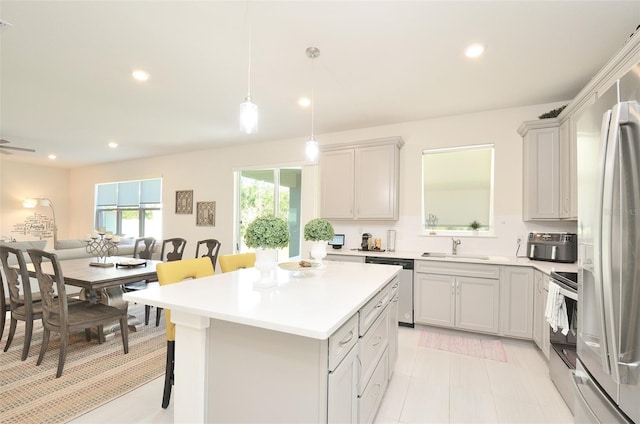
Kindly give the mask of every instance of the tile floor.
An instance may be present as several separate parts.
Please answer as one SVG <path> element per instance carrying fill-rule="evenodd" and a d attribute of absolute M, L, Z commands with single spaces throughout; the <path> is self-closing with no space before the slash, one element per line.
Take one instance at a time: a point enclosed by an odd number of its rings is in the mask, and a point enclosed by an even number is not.
<path fill-rule="evenodd" d="M 549 378 L 545 359 L 533 342 L 508 339 L 501 339 L 507 355 L 508 362 L 501 362 L 426 348 L 419 346 L 420 332 L 423 327 L 418 326 L 414 329 L 399 327 L 399 356 L 396 368 L 376 418 L 377 424 L 445 423 L 573 423 L 573 417 Z M 77 419 L 71 423 L 138 423 L 142 422 L 173 423 L 172 403 L 166 411 L 160 407 L 162 392 L 163 378 L 160 378 Z M 446 332 L 450 330 L 434 330 Z"/>

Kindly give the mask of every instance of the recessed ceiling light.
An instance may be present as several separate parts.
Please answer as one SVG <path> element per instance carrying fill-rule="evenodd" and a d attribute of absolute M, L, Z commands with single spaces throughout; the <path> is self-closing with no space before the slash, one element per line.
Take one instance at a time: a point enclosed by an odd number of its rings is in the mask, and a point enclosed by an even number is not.
<path fill-rule="evenodd" d="M 114 149 L 118 147 L 118 143 L 114 142 L 109 142 L 108 145 L 110 148 Z"/>
<path fill-rule="evenodd" d="M 132 77 L 137 80 L 140 81 L 147 81 L 150 77 L 149 73 L 143 70 L 138 69 L 133 71 L 132 72 Z"/>
<path fill-rule="evenodd" d="M 310 99 L 306 97 L 303 97 L 298 100 L 298 102 L 299 106 L 305 108 L 309 107 L 311 103 Z"/>
<path fill-rule="evenodd" d="M 470 58 L 476 58 L 482 55 L 484 51 L 484 46 L 481 44 L 472 44 L 465 49 L 465 55 Z"/>
<path fill-rule="evenodd" d="M 54 154 L 49 154 L 48 157 L 50 160 L 54 160 L 58 157 Z"/>

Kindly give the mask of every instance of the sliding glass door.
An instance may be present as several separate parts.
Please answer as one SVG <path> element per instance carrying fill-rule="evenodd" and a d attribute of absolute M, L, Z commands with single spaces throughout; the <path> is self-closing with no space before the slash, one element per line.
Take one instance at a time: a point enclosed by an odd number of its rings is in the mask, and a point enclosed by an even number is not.
<path fill-rule="evenodd" d="M 244 243 L 244 235 L 246 228 L 255 218 L 265 215 L 272 215 L 280 217 L 286 220 L 289 226 L 290 236 L 289 246 L 279 252 L 279 258 L 285 258 L 299 256 L 300 252 L 301 233 L 300 229 L 301 221 L 300 217 L 301 207 L 301 168 L 277 168 L 273 169 L 256 169 L 237 171 L 236 176 L 236 198 L 238 202 L 236 216 L 236 232 L 235 237 L 236 251 L 240 252 L 249 250 Z"/>

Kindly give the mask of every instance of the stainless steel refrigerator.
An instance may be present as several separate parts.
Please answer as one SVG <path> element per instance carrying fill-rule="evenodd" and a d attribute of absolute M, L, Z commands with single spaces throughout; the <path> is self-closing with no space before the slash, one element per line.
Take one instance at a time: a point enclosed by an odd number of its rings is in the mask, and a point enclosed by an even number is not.
<path fill-rule="evenodd" d="M 578 361 L 574 378 L 576 422 L 633 422 L 640 424 L 640 125 L 640 63 L 605 91 L 599 92 L 594 103 L 581 114 L 577 123 L 578 201 L 578 266 L 578 326 L 577 347 Z"/>

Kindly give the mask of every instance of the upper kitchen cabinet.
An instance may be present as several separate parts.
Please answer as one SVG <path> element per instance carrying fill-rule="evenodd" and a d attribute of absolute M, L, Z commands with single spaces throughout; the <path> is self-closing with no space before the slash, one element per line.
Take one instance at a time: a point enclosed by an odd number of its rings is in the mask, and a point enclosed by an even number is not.
<path fill-rule="evenodd" d="M 404 143 L 400 136 L 382 139 L 359 142 L 347 145 L 331 145 L 322 147 L 319 161 L 321 193 L 321 217 L 328 219 L 345 220 L 397 220 L 399 211 L 399 173 L 400 149 Z"/>
<path fill-rule="evenodd" d="M 557 118 L 550 118 L 533 121 L 525 121 L 517 131 L 523 138 L 523 221 L 542 220 L 577 220 L 576 206 L 576 159 L 571 157 L 576 156 L 576 137 L 571 137 L 570 119 L 562 123 Z"/>

